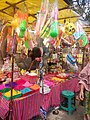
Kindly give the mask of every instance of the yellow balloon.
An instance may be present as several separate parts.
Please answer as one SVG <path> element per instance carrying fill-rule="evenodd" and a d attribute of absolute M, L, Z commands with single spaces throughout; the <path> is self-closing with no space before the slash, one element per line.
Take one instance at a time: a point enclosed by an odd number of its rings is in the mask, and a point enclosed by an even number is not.
<path fill-rule="evenodd" d="M 14 19 L 11 23 L 11 24 L 13 28 L 17 28 L 19 26 L 18 23 L 18 19 Z"/>

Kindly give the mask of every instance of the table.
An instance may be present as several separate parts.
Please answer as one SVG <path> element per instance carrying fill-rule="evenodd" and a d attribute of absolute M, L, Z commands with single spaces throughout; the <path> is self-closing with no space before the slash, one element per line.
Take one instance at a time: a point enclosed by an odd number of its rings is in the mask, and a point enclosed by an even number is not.
<path fill-rule="evenodd" d="M 38 90 L 37 92 L 33 93 L 30 95 L 23 98 L 24 97 L 17 99 L 13 100 L 13 110 L 12 117 L 13 115 L 13 120 L 26 120 L 31 119 L 31 118 L 40 114 L 40 94 Z M 3 120 L 5 118 L 9 111 L 9 101 L 8 101 L 2 97 L 0 99 L 0 116 Z"/>
<path fill-rule="evenodd" d="M 56 107 L 60 105 L 60 95 L 63 90 L 70 90 L 74 92 L 78 92 L 79 90 L 78 79 L 77 78 L 73 78 L 71 79 L 66 81 L 62 83 L 54 84 L 55 85 L 51 87 L 51 89 L 50 93 L 49 93 L 45 95 L 42 94 L 41 97 L 42 102 L 41 100 L 41 106 L 44 110 L 49 111 L 47 110 L 51 107 L 49 106 L 53 106 Z M 49 80 L 50 79 L 48 75 L 47 77 L 45 78 Z"/>
<path fill-rule="evenodd" d="M 52 85 L 50 93 L 46 94 L 47 95 L 41 94 L 40 95 L 39 91 L 36 92 L 31 94 L 31 95 L 13 100 L 13 120 L 26 120 L 31 119 L 31 118 L 40 114 L 40 106 L 45 110 L 46 110 L 47 112 L 51 105 L 52 106 L 56 107 L 60 105 L 60 95 L 63 89 L 64 90 L 70 90 L 74 92 L 78 92 L 79 90 L 78 84 L 78 80 L 77 78 L 73 78 L 70 80 L 68 80 L 62 83 L 53 84 L 53 87 Z M 2 97 L 0 97 L 0 116 L 3 120 L 5 118 L 9 111 L 9 101 L 5 99 Z M 48 75 L 44 78 L 48 80 L 49 80 L 50 75 Z M 52 75 L 50 76 L 55 76 L 53 75 Z"/>

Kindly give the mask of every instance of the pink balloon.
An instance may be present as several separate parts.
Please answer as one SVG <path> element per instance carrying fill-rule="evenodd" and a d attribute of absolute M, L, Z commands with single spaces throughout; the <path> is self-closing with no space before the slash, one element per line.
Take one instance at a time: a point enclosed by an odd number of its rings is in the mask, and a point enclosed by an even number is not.
<path fill-rule="evenodd" d="M 88 41 L 90 41 L 90 35 L 88 35 Z"/>
<path fill-rule="evenodd" d="M 53 39 L 49 41 L 50 42 L 48 43 L 53 45 L 55 42 L 55 40 Z"/>

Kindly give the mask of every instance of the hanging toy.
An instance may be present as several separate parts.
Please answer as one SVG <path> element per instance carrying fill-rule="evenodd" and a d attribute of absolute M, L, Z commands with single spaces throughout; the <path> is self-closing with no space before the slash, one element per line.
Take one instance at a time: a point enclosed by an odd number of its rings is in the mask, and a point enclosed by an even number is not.
<path fill-rule="evenodd" d="M 72 23 L 66 22 L 64 27 L 66 35 L 67 34 L 68 35 L 72 35 L 75 31 L 75 25 Z"/>
<path fill-rule="evenodd" d="M 72 56 L 71 54 L 68 54 L 66 58 L 68 62 L 70 62 L 73 66 L 76 62 L 76 61 Z"/>
<path fill-rule="evenodd" d="M 76 63 L 76 59 L 74 58 L 73 57 L 71 54 L 67 54 L 66 58 L 67 62 L 67 63 L 71 69 L 75 72 L 76 71 L 78 71 L 78 67 Z"/>
<path fill-rule="evenodd" d="M 53 21 L 51 25 L 50 32 L 50 36 L 54 38 L 58 36 L 58 4 L 57 0 L 56 1 L 54 4 L 54 10 L 52 11 L 52 15 Z"/>
<path fill-rule="evenodd" d="M 22 20 L 22 21 L 20 25 L 20 31 L 21 31 L 25 32 L 26 28 L 26 20 Z"/>
<path fill-rule="evenodd" d="M 22 38 L 24 37 L 24 34 L 26 30 L 26 20 L 22 20 L 20 26 L 20 30 L 19 37 Z"/>
<path fill-rule="evenodd" d="M 58 27 L 58 23 L 59 22 L 56 21 L 52 22 L 50 33 L 51 37 L 55 38 L 56 37 L 58 36 L 58 30 L 57 25 Z"/>
<path fill-rule="evenodd" d="M 29 43 L 28 42 L 30 41 L 26 40 L 25 43 L 25 47 L 28 48 L 29 48 Z"/>
<path fill-rule="evenodd" d="M 13 28 L 17 28 L 18 26 L 18 18 L 14 19 L 11 23 L 11 24 Z"/>
<path fill-rule="evenodd" d="M 22 38 L 24 38 L 24 32 L 22 31 L 19 32 L 19 37 Z"/>
<path fill-rule="evenodd" d="M 82 35 L 81 36 L 79 40 L 78 40 L 80 47 L 84 47 L 88 44 L 88 40 L 86 35 L 84 34 Z"/>
<path fill-rule="evenodd" d="M 88 35 L 88 41 L 90 41 L 90 35 Z"/>

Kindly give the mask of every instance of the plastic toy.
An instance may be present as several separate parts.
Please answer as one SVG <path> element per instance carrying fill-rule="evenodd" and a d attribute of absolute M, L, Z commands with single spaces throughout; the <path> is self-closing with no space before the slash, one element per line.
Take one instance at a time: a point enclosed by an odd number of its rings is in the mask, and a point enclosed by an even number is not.
<path fill-rule="evenodd" d="M 72 35 L 75 31 L 75 25 L 72 23 L 66 22 L 64 27 L 65 29 L 65 33 L 69 35 Z"/>

